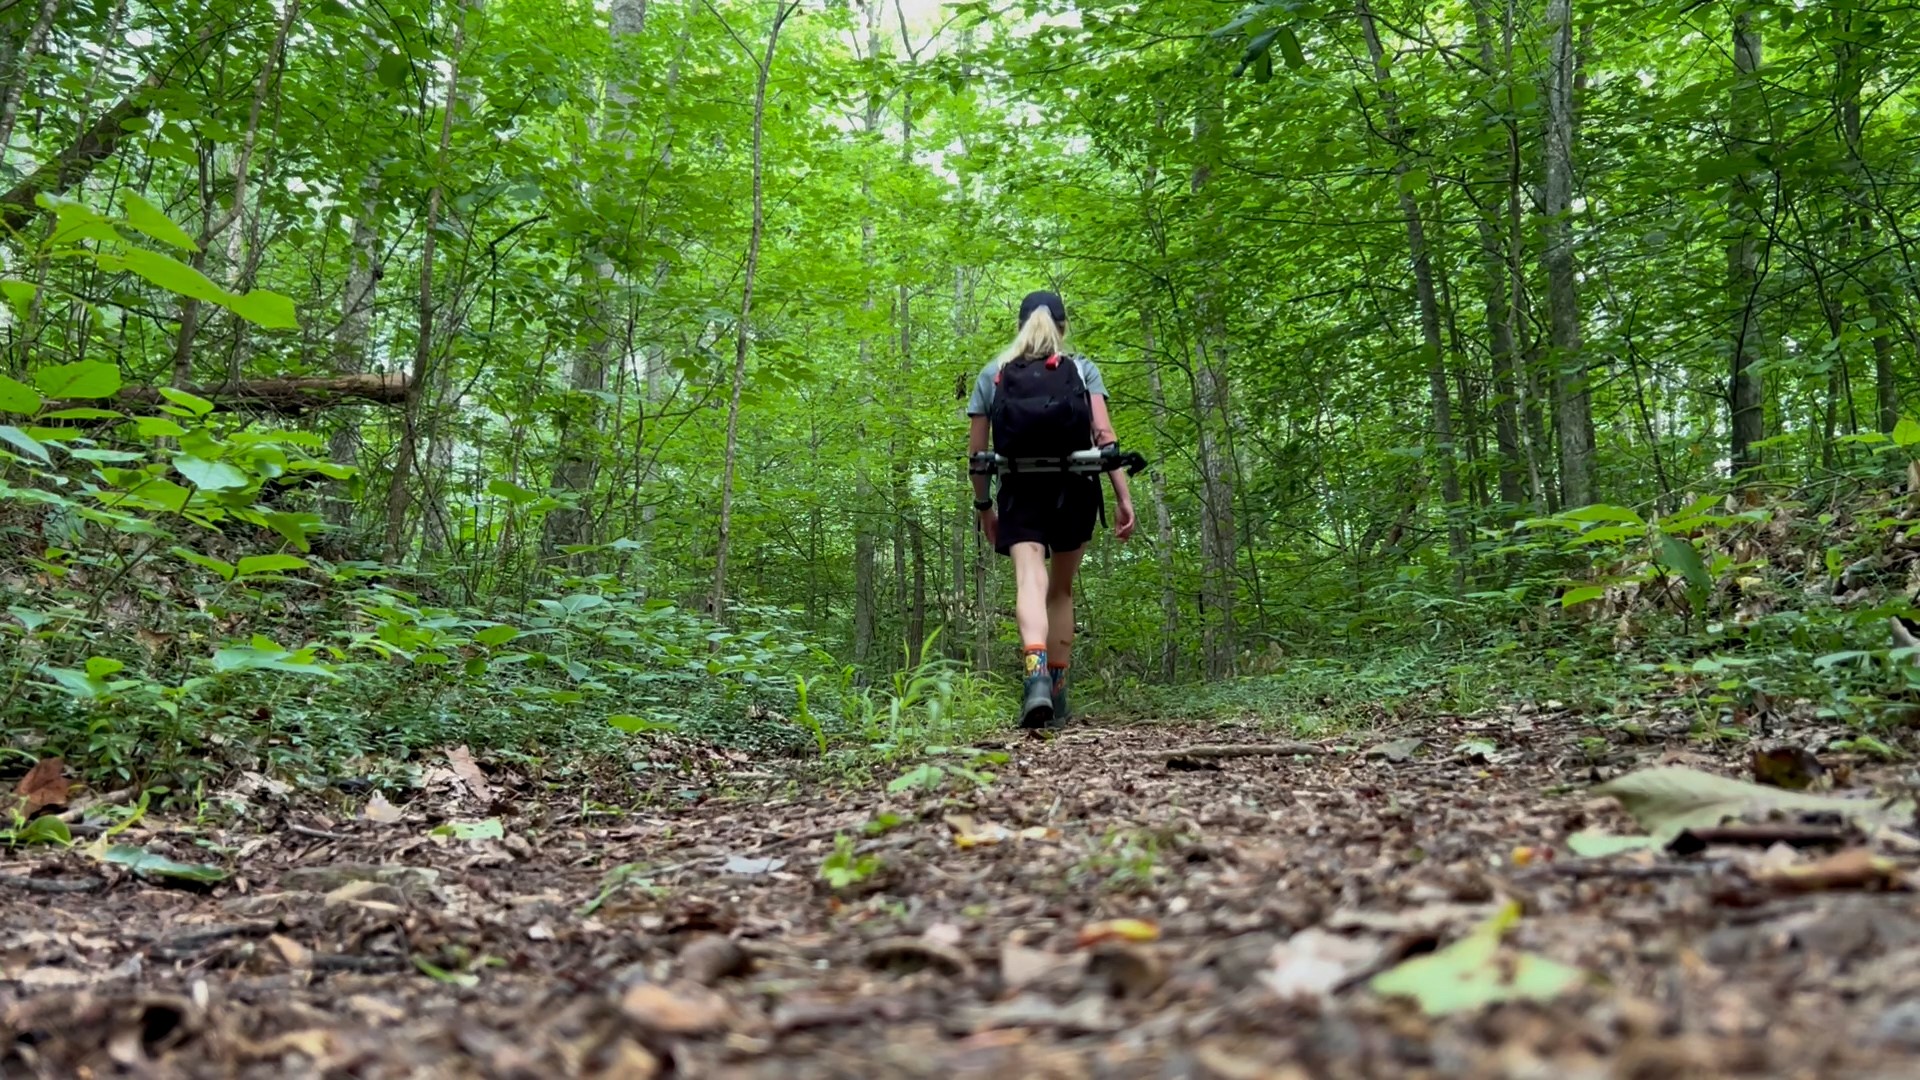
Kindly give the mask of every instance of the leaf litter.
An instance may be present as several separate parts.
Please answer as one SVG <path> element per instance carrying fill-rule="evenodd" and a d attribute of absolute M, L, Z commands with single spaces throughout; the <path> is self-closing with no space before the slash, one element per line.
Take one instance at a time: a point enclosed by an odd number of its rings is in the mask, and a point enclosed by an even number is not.
<path fill-rule="evenodd" d="M 143 854 L 107 864 L 80 848 L 12 848 L 0 872 L 0 1073 L 41 1077 L 113 1072 L 183 1076 L 729 1076 L 1370 1077 L 1895 1075 L 1920 1042 L 1920 920 L 1898 801 L 1870 797 L 1865 767 L 1845 792 L 1750 785 L 1751 755 L 1693 753 L 1689 769 L 1660 765 L 1661 750 L 1596 789 L 1570 723 L 1537 718 L 1529 738 L 1489 755 L 1419 758 L 1260 747 L 1260 732 L 1141 727 L 1081 730 L 1013 747 L 993 784 L 963 792 L 850 790 L 826 781 L 732 780 L 752 764 L 715 760 L 704 774 L 675 776 L 626 815 L 584 814 L 580 798 L 537 800 L 496 771 L 484 800 L 465 778 L 408 810 L 433 826 L 400 830 L 355 806 L 278 794 L 225 828 L 148 814 L 108 844 Z M 1421 733 L 1428 746 L 1458 746 L 1487 734 L 1484 722 L 1435 720 Z M 25 882 L 76 881 L 106 872 L 92 892 L 41 891 Z M 1201 757 L 1219 770 L 1184 767 L 1203 738 L 1235 752 Z M 849 881 L 837 886 L 817 871 L 838 855 Z M 219 872 L 168 883 L 164 866 Z"/>

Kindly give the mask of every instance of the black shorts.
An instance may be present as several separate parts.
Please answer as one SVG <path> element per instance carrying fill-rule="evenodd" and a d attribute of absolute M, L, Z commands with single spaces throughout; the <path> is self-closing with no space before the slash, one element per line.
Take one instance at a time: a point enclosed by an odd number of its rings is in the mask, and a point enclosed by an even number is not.
<path fill-rule="evenodd" d="M 1003 478 L 997 496 L 998 530 L 996 552 L 1007 556 L 1015 543 L 1041 543 L 1049 554 L 1079 550 L 1091 540 L 1103 504 L 1098 476 L 1058 476 L 1014 475 Z"/>

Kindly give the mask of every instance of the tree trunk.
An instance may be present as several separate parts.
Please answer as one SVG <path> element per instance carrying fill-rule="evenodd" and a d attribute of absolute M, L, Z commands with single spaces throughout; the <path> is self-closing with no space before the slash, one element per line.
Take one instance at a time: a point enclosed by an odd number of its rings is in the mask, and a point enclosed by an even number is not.
<path fill-rule="evenodd" d="M 32 74 L 32 67 L 44 45 L 61 0 L 42 0 L 37 16 L 25 40 L 14 55 L 12 67 L 4 87 L 0 89 L 0 101 L 0 169 L 4 167 L 11 148 L 11 139 L 26 86 Z"/>
<path fill-rule="evenodd" d="M 1484 314 L 1492 360 L 1497 471 L 1500 502 L 1509 507 L 1519 507 L 1526 502 L 1526 484 L 1519 418 L 1520 386 L 1513 324 L 1520 314 L 1506 259 L 1508 245 L 1499 206 L 1490 199 L 1476 200 L 1479 208 L 1475 220 L 1481 247 L 1481 264 L 1485 279 Z M 1492 26 L 1485 0 L 1474 0 L 1473 7 L 1481 61 L 1490 79 L 1500 70 L 1495 57 Z M 1487 175 L 1505 178 L 1509 171 L 1506 153 L 1518 147 L 1511 137 L 1513 121 L 1509 121 L 1509 147 L 1488 149 Z M 1509 98 L 1512 94 L 1512 71 L 1505 70 Z"/>
<path fill-rule="evenodd" d="M 343 376 L 357 375 L 365 370 L 378 282 L 380 277 L 378 232 L 380 171 L 377 165 L 369 168 L 360 186 L 362 198 L 359 213 L 354 216 L 348 251 L 348 275 L 342 303 L 342 316 L 333 336 L 332 370 Z M 357 467 L 359 442 L 358 424 L 343 423 L 335 426 L 329 438 L 329 458 L 337 465 Z M 336 496 L 325 499 L 325 517 L 331 525 L 344 526 L 352 519 L 352 501 Z"/>
<path fill-rule="evenodd" d="M 1759 464 L 1759 451 L 1753 446 L 1765 436 L 1761 377 L 1752 370 L 1760 360 L 1761 330 L 1759 279 L 1762 175 L 1754 171 L 1736 174 L 1729 182 L 1728 211 L 1731 238 L 1728 247 L 1728 283 L 1733 326 L 1730 357 L 1731 466 L 1735 477 L 1743 481 Z M 1761 98 L 1758 72 L 1762 62 L 1761 32 L 1753 25 L 1751 7 L 1742 6 L 1734 12 L 1732 28 L 1736 80 L 1731 94 L 1730 111 L 1731 153 L 1747 159 L 1761 149 Z"/>
<path fill-rule="evenodd" d="M 1436 464 L 1448 527 L 1449 549 L 1455 565 L 1456 586 L 1463 581 L 1470 555 L 1467 534 L 1459 516 L 1461 500 L 1440 310 L 1433 268 L 1422 215 L 1408 178 L 1409 166 L 1403 148 L 1404 138 L 1396 92 L 1368 0 L 1357 0 L 1356 9 L 1380 94 L 1385 139 L 1395 153 L 1394 175 L 1406 231 L 1420 319 L 1424 358 L 1428 372 Z"/>
<path fill-rule="evenodd" d="M 1571 0 L 1548 0 L 1546 19 L 1552 36 L 1547 85 L 1548 116 L 1543 215 L 1544 249 L 1543 266 L 1548 283 L 1549 339 L 1562 505 L 1577 508 L 1594 502 L 1594 433 L 1586 364 L 1582 354 L 1578 300 L 1571 225 L 1572 157 L 1575 62 Z"/>
<path fill-rule="evenodd" d="M 855 428 L 860 447 L 856 481 L 853 639 L 853 660 L 858 667 L 870 662 L 875 644 L 878 600 L 874 498 L 874 486 L 864 451 L 868 435 L 864 418 Z M 868 170 L 862 169 L 861 197 L 867 208 L 861 223 L 861 257 L 864 270 L 865 292 L 862 310 L 870 315 L 876 308 L 874 280 L 876 230 L 871 208 L 872 182 Z M 876 59 L 880 52 L 883 8 L 877 0 L 866 0 L 864 9 L 867 35 L 867 56 Z M 866 99 L 863 119 L 865 132 L 871 137 L 878 131 L 882 100 L 877 90 L 871 90 Z M 863 333 L 859 346 L 860 372 L 873 371 L 873 340 Z M 861 394 L 863 415 L 874 403 L 870 389 Z"/>
<path fill-rule="evenodd" d="M 443 186 L 436 180 L 429 192 L 427 212 L 424 220 L 418 303 L 418 334 L 396 458 L 387 496 L 384 549 L 388 563 L 400 563 L 407 513 L 412 500 L 410 489 L 423 428 L 421 402 L 429 387 L 434 326 L 433 277 L 437 235 L 444 194 Z M 481 0 L 462 0 L 448 56 L 447 88 L 437 150 L 436 173 L 446 165 L 458 95 L 460 62 L 464 49 L 467 17 L 479 8 Z"/>
<path fill-rule="evenodd" d="M 1233 506 L 1233 465 L 1228 456 L 1226 430 L 1231 418 L 1226 366 L 1228 362 L 1224 305 L 1220 295 L 1227 288 L 1223 268 L 1215 258 L 1204 268 L 1202 286 L 1194 301 L 1198 343 L 1192 390 L 1196 440 L 1202 476 L 1203 523 L 1202 536 L 1203 562 L 1202 605 L 1208 618 L 1202 618 L 1202 644 L 1208 675 L 1218 678 L 1232 675 L 1237 655 L 1234 601 L 1237 583 L 1237 542 Z M 1218 132 L 1223 108 L 1217 95 L 1210 103 L 1202 105 L 1194 120 L 1194 138 L 1202 160 L 1191 179 L 1191 191 L 1199 197 L 1211 178 L 1218 159 Z M 1200 229 L 1207 235 L 1217 234 L 1221 227 L 1218 200 L 1207 200 L 1203 205 Z"/>
<path fill-rule="evenodd" d="M 292 23 L 298 15 L 299 0 L 286 0 L 286 8 L 277 29 L 275 39 L 255 85 L 246 127 L 234 168 L 234 185 L 230 207 L 217 219 L 211 216 L 211 203 L 204 206 L 205 218 L 197 249 L 189 262 L 197 270 L 204 268 L 212 243 L 236 223 L 245 213 L 250 171 L 262 113 L 273 77 L 278 70 Z M 176 336 L 173 363 L 173 386 L 183 387 L 191 383 L 193 349 L 203 302 L 196 297 L 183 297 L 180 302 L 180 326 Z"/>
<path fill-rule="evenodd" d="M 1900 418 L 1900 404 L 1894 372 L 1891 336 L 1893 332 L 1872 215 L 1871 180 L 1864 156 L 1861 100 L 1861 89 L 1868 73 L 1861 66 L 1861 48 L 1849 38 L 1836 45 L 1836 94 L 1840 103 L 1840 131 L 1845 140 L 1848 159 L 1858 179 L 1858 193 L 1853 197 L 1857 206 L 1853 237 L 1860 251 L 1857 274 L 1863 286 L 1873 327 L 1870 332 L 1874 356 L 1876 420 L 1880 432 L 1891 433 Z M 1850 18 L 1843 26 L 1843 31 L 1855 32 Z"/>
<path fill-rule="evenodd" d="M 597 480 L 602 426 L 601 392 L 605 390 L 609 366 L 624 327 L 614 262 L 610 253 L 598 248 L 594 253 L 592 271 L 597 280 L 590 302 L 593 312 L 589 325 L 590 342 L 575 355 L 570 372 L 566 409 L 558 437 L 560 447 L 551 484 L 553 491 L 571 496 L 573 504 L 554 509 L 544 521 L 542 547 L 549 556 L 568 546 L 589 543 L 592 516 L 588 505 Z M 632 162 L 632 134 L 626 124 L 633 99 L 631 84 L 617 59 L 644 31 L 648 0 L 614 0 L 610 12 L 610 47 L 615 60 L 614 77 L 608 81 L 607 98 L 612 108 L 604 115 L 599 139 L 622 148 L 624 158 Z"/>
<path fill-rule="evenodd" d="M 737 462 L 737 439 L 739 408 L 746 375 L 746 363 L 749 351 L 753 293 L 764 229 L 763 184 L 763 142 L 766 91 L 780 31 L 787 18 L 798 6 L 798 0 L 775 0 L 775 16 L 769 31 L 764 56 L 758 66 L 754 98 L 751 144 L 751 226 L 742 277 L 742 300 L 735 340 L 735 353 L 726 434 L 712 604 L 712 615 L 716 621 L 725 617 L 726 571 L 732 524 L 733 483 Z"/>
<path fill-rule="evenodd" d="M 1160 677 L 1168 683 L 1175 681 L 1179 668 L 1179 605 L 1174 563 L 1175 544 L 1167 488 L 1165 466 L 1151 470 L 1149 474 L 1156 516 L 1157 556 L 1161 582 L 1162 645 L 1159 658 Z M 1164 424 L 1170 415 L 1165 397 L 1151 315 L 1142 310 L 1143 354 L 1156 423 Z"/>

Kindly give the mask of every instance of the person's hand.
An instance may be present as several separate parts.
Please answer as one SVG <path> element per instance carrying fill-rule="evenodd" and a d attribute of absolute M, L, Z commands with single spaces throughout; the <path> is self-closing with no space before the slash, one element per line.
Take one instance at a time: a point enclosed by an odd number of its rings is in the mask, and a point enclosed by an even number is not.
<path fill-rule="evenodd" d="M 990 547 L 997 547 L 997 514 L 993 507 L 977 512 L 979 525 Z"/>
<path fill-rule="evenodd" d="M 1137 519 L 1130 500 L 1122 500 L 1117 504 L 1114 530 L 1117 538 L 1123 542 L 1129 539 L 1134 532 L 1137 524 Z"/>

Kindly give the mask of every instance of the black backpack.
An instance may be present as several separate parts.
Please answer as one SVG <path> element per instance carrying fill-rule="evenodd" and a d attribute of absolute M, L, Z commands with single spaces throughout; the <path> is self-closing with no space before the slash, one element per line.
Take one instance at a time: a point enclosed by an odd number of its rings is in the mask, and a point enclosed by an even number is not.
<path fill-rule="evenodd" d="M 996 388 L 989 414 L 994 451 L 1008 458 L 1058 457 L 1091 448 L 1093 419 L 1090 396 L 1075 359 L 1057 354 L 1051 357 L 1014 359 L 1001 367 L 995 378 Z"/>

